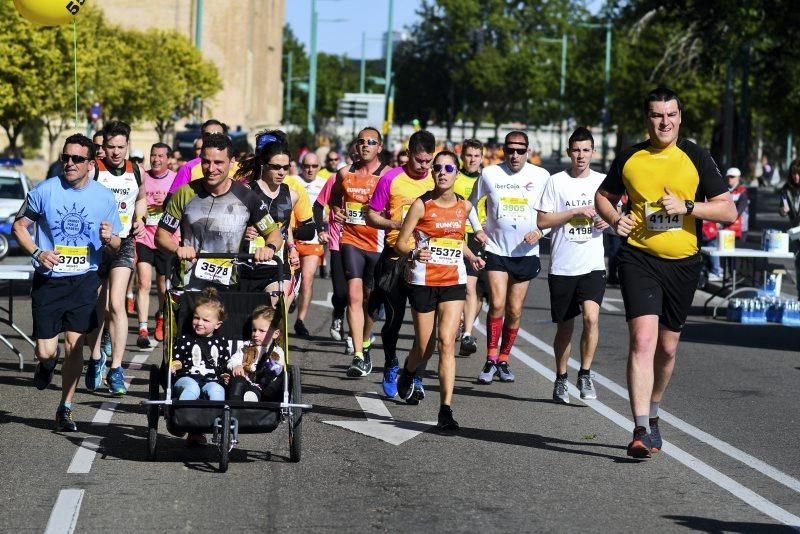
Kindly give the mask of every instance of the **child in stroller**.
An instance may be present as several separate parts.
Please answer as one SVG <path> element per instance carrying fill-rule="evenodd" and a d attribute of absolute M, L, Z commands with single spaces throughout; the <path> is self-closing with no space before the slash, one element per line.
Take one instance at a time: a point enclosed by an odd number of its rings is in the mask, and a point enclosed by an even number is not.
<path fill-rule="evenodd" d="M 251 339 L 231 357 L 227 365 L 233 377 L 229 391 L 229 400 L 260 401 L 280 401 L 283 391 L 283 371 L 285 360 L 283 349 L 279 346 L 278 339 L 280 338 L 282 325 L 273 308 L 262 304 L 254 310 L 251 316 Z"/>

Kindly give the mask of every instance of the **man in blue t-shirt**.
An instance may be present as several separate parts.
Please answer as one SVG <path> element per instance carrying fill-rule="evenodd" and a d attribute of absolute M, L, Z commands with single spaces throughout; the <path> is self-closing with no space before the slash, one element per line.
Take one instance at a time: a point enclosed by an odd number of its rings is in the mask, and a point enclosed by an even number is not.
<path fill-rule="evenodd" d="M 117 204 L 111 191 L 89 177 L 95 166 L 95 149 L 91 140 L 79 133 L 67 138 L 60 158 L 64 166 L 64 176 L 42 182 L 29 193 L 14 222 L 13 232 L 21 248 L 32 256 L 35 270 L 32 285 L 33 336 L 36 340 L 35 354 L 38 360 L 34 374 L 34 383 L 39 390 L 45 389 L 51 381 L 58 358 L 58 335 L 65 331 L 65 358 L 62 367 L 62 399 L 56 413 L 56 427 L 58 431 L 77 431 L 72 415 L 72 399 L 82 371 L 85 334 L 97 327 L 96 306 L 99 281 L 97 271 L 103 248 L 108 247 L 115 251 L 120 247 L 119 233 L 122 229 Z M 31 237 L 27 229 L 36 222 L 35 237 Z"/>

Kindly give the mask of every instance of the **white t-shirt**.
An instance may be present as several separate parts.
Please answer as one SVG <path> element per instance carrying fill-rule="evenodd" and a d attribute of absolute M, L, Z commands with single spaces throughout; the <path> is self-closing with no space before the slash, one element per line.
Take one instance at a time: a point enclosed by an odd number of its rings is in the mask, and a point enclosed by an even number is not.
<path fill-rule="evenodd" d="M 536 222 L 537 213 L 535 208 L 550 174 L 543 168 L 526 163 L 519 172 L 512 174 L 505 163 L 484 168 L 473 189 L 469 199 L 474 207 L 482 197 L 487 197 L 486 212 L 486 220 L 482 227 L 488 237 L 486 249 L 490 253 L 507 257 L 537 256 L 539 252 L 538 242 L 532 246 L 524 243 L 524 235 L 537 229 Z M 482 228 L 474 208 L 470 214 L 470 222 L 475 229 Z"/>
<path fill-rule="evenodd" d="M 573 217 L 570 221 L 553 229 L 551 236 L 551 253 L 550 274 L 570 276 L 582 275 L 597 270 L 605 270 L 603 236 L 603 232 L 595 229 L 593 218 Z M 538 211 L 549 213 L 559 213 L 578 207 L 593 206 L 595 193 L 605 178 L 605 174 L 590 171 L 590 175 L 584 178 L 573 178 L 566 170 L 551 176 L 536 207 Z"/>

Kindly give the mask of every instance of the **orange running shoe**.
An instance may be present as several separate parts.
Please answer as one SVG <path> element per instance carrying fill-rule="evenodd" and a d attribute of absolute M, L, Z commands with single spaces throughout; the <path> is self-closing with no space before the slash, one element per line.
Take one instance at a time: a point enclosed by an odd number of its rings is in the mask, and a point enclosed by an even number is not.
<path fill-rule="evenodd" d="M 159 341 L 163 341 L 164 337 L 164 320 L 163 313 L 157 312 L 155 320 L 155 325 L 154 336 L 155 340 Z"/>
<path fill-rule="evenodd" d="M 126 304 L 127 314 L 131 315 L 135 314 L 136 310 L 135 305 L 135 298 L 132 296 L 127 296 L 126 299 Z"/>
<path fill-rule="evenodd" d="M 642 459 L 647 458 L 651 458 L 651 452 L 652 446 L 649 434 L 646 428 L 642 426 L 639 426 L 634 429 L 633 438 L 627 449 L 627 455 L 636 458 Z"/>

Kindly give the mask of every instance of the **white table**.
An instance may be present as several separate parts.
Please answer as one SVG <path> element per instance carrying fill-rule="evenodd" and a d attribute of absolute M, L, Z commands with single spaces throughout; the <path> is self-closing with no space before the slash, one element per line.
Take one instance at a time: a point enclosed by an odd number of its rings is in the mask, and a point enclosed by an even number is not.
<path fill-rule="evenodd" d="M 736 282 L 737 260 L 742 259 L 783 259 L 790 260 L 794 258 L 793 252 L 778 252 L 738 248 L 730 250 L 720 250 L 716 247 L 707 246 L 701 248 L 701 252 L 706 255 L 711 257 L 728 258 L 733 259 L 730 263 L 730 273 L 728 262 L 722 262 L 723 270 L 723 281 L 722 286 L 718 291 L 711 295 L 704 305 L 704 309 L 707 309 L 708 303 L 727 289 L 730 289 L 730 293 L 726 296 L 729 298 L 737 291 Z M 746 287 L 744 288 L 739 288 L 739 291 L 746 289 L 755 290 L 755 288 Z"/>
<path fill-rule="evenodd" d="M 18 265 L 0 264 L 0 281 L 7 281 L 8 291 L 8 302 L 6 307 L 0 306 L 0 322 L 9 326 L 20 335 L 34 348 L 35 342 L 19 328 L 14 321 L 13 312 L 13 288 L 14 282 L 22 280 L 27 281 L 32 280 L 34 269 L 31 264 Z M 22 352 L 17 349 L 4 335 L 0 334 L 0 341 L 15 353 L 19 359 L 19 367 L 22 371 L 24 367 L 24 358 Z"/>

